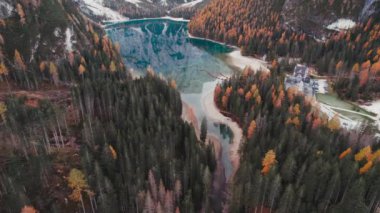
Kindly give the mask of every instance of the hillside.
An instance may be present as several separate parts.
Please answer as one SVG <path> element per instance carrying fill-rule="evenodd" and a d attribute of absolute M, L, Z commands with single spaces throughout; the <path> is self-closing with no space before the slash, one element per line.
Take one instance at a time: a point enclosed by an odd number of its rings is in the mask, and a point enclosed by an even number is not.
<path fill-rule="evenodd" d="M 236 45 L 241 48 L 242 54 L 262 57 L 267 60 L 282 61 L 281 65 L 284 71 L 290 71 L 295 64 L 289 65 L 289 58 L 315 67 L 319 74 L 331 76 L 336 79 L 335 84 L 336 89 L 341 97 L 348 98 L 352 100 L 367 99 L 378 96 L 380 92 L 378 85 L 379 79 L 379 50 L 380 46 L 378 30 L 380 26 L 378 12 L 365 20 L 362 15 L 368 11 L 367 5 L 360 1 L 330 1 L 330 4 L 323 5 L 320 1 L 309 1 L 298 7 L 295 1 L 256 1 L 252 0 L 232 1 L 215 0 L 193 18 L 189 25 L 190 32 L 196 36 L 204 37 Z M 359 22 L 350 29 L 335 31 L 333 26 L 337 18 L 348 18 Z M 318 18 L 314 13 L 322 14 L 327 13 L 331 15 Z M 376 10 L 376 2 L 370 4 L 370 10 Z M 326 28 L 328 23 L 333 23 L 330 30 Z M 301 15 L 303 13 L 308 15 Z"/>
<path fill-rule="evenodd" d="M 252 70 L 246 69 L 241 73 L 224 81 L 215 88 L 215 101 L 219 109 L 232 118 L 240 123 L 246 140 L 240 148 L 241 157 L 240 166 L 233 183 L 228 212 L 332 212 L 336 213 L 345 212 L 377 212 L 379 207 L 372 201 L 379 202 L 380 181 L 378 177 L 380 173 L 380 149 L 379 142 L 370 134 L 363 134 L 356 131 L 346 131 L 341 125 L 337 116 L 329 119 L 314 106 L 311 97 L 305 97 L 302 93 L 292 89 L 284 90 L 282 83 L 282 78 L 276 70 L 272 68 L 271 73 L 259 72 L 255 74 Z"/>
<path fill-rule="evenodd" d="M 372 13 L 366 10 L 372 10 L 376 11 L 376 2 L 366 2 L 359 0 L 332 0 L 328 1 L 322 0 L 311 0 L 307 1 L 295 0 L 266 1 L 260 0 L 242 0 L 238 1 L 214 0 L 193 19 L 193 23 L 202 23 L 210 29 L 213 29 L 221 34 L 234 32 L 227 32 L 233 28 L 236 28 L 238 35 L 242 32 L 247 33 L 247 28 L 266 29 L 272 30 L 277 27 L 281 27 L 298 31 L 304 32 L 317 38 L 322 38 L 328 35 L 328 31 L 326 27 L 340 19 L 349 19 L 355 22 L 362 21 L 366 21 Z M 197 33 L 204 30 L 201 25 L 198 25 L 196 30 L 194 25 L 193 33 Z"/>

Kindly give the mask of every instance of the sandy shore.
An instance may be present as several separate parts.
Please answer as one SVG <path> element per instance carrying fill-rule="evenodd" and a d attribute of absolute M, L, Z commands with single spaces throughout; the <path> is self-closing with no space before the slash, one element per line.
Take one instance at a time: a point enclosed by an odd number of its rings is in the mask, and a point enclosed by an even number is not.
<path fill-rule="evenodd" d="M 242 130 L 236 122 L 220 113 L 219 109 L 216 106 L 214 102 L 214 91 L 215 87 L 219 81 L 215 81 L 213 82 L 209 82 L 204 84 L 201 98 L 201 102 L 203 110 L 207 116 L 208 120 L 217 123 L 221 123 L 226 125 L 230 128 L 233 133 L 233 141 L 230 147 L 230 153 L 229 151 L 230 158 L 233 168 L 232 176 L 228 178 L 233 177 L 239 166 L 240 156 L 238 152 L 243 136 Z"/>
<path fill-rule="evenodd" d="M 240 51 L 240 49 L 236 49 L 227 55 L 226 62 L 231 65 L 237 67 L 241 69 L 243 69 L 248 66 L 252 69 L 256 71 L 262 70 L 263 71 L 269 71 L 266 65 L 268 63 L 264 61 L 253 57 L 247 56 L 243 56 Z"/>

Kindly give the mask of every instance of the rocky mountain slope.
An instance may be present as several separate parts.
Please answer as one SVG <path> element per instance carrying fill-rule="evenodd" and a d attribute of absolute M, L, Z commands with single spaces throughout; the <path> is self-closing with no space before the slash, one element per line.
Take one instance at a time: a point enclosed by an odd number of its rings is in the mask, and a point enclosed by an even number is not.
<path fill-rule="evenodd" d="M 160 17 L 168 15 L 178 17 L 190 18 L 199 9 L 204 7 L 210 0 L 80 0 L 78 1 L 81 6 L 82 11 L 88 15 L 102 18 L 108 20 L 121 19 L 126 18 L 139 18 L 156 17 Z M 114 15 L 119 14 L 121 15 Z"/>
<path fill-rule="evenodd" d="M 34 0 L 24 0 L 26 1 L 4 2 L 2 4 L 9 8 L 8 12 L 3 12 L 1 18 L 2 25 L 0 25 L 0 34 L 4 43 L 1 48 L 6 65 L 12 67 L 15 51 L 19 52 L 21 57 L 27 67 L 37 66 L 37 61 L 48 60 L 57 60 L 63 57 L 69 52 L 82 49 L 89 45 L 89 41 L 92 36 L 86 30 L 86 26 L 90 21 L 79 12 L 74 2 L 65 0 L 61 1 L 51 0 L 42 1 Z"/>

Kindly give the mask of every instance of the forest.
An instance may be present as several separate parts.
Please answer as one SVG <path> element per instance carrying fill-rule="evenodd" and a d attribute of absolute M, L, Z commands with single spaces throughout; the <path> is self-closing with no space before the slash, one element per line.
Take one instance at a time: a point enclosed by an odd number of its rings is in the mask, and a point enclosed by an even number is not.
<path fill-rule="evenodd" d="M 121 60 L 118 44 L 113 44 L 105 35 L 102 29 L 80 14 L 75 5 L 70 1 L 46 0 L 48 1 L 18 1 L 17 6 L 17 16 L 0 21 L 0 130 L 0 212 L 180 212 L 192 212 L 207 211 L 213 206 L 210 199 L 212 176 L 216 164 L 213 147 L 198 139 L 192 126 L 181 119 L 182 107 L 180 96 L 172 80 L 163 80 L 151 70 L 145 78 L 133 79 Z M 69 25 L 73 26 L 77 41 L 78 50 L 63 54 L 61 41 L 51 30 L 59 27 L 63 29 Z M 49 48 L 41 46 L 30 52 L 36 38 L 49 43 Z M 56 47 L 57 54 L 48 53 Z"/>
<path fill-rule="evenodd" d="M 304 96 L 292 88 L 285 91 L 281 72 L 274 70 L 270 72 L 255 72 L 246 68 L 242 74 L 234 76 L 215 87 L 215 101 L 220 110 L 226 113 L 239 123 L 243 130 L 246 138 L 241 147 L 241 155 L 240 166 L 232 184 L 232 195 L 229 206 L 229 212 L 338 212 L 373 212 L 378 208 L 380 196 L 380 147 L 371 134 L 365 134 L 354 131 L 349 132 L 341 128 L 338 117 L 329 118 L 312 105 L 311 99 Z"/>
<path fill-rule="evenodd" d="M 271 72 L 256 72 L 248 68 L 217 84 L 214 93 L 214 102 L 221 112 L 239 124 L 244 136 L 240 150 L 240 166 L 223 195 L 214 195 L 215 173 L 218 163 L 216 151 L 207 134 L 207 119 L 202 119 L 199 137 L 193 126 L 182 118 L 183 110 L 181 95 L 173 79 L 166 79 L 149 68 L 142 77 L 135 77 L 124 64 L 119 44 L 111 42 L 100 25 L 82 14 L 75 0 L 14 0 L 14 16 L 0 20 L 0 212 L 10 213 L 65 212 L 139 212 L 150 213 L 173 212 L 178 213 L 213 212 L 222 207 L 228 212 L 308 212 L 361 213 L 374 212 L 380 208 L 380 143 L 369 131 L 348 131 L 341 127 L 338 115 L 330 119 L 315 106 L 313 100 L 290 88 L 286 90 L 283 84 L 285 73 L 291 71 L 292 60 L 307 64 L 333 80 L 334 88 L 341 97 L 352 101 L 373 99 L 380 95 L 380 30 L 379 17 L 373 17 L 344 32 L 329 32 L 326 40 L 319 40 L 301 28 L 305 25 L 302 19 L 291 20 L 297 30 L 287 27 L 283 13 L 288 1 L 240 0 L 213 0 L 188 23 L 191 34 L 239 46 L 243 54 L 265 58 L 270 64 Z M 337 16 L 357 17 L 363 4 L 361 0 L 308 0 L 296 10 L 285 10 L 298 16 L 306 11 L 312 14 L 321 10 L 324 15 L 333 13 Z M 134 8 L 124 7 L 120 11 L 141 13 Z M 194 10 L 182 10 L 184 16 L 191 16 Z M 72 33 L 68 40 L 73 46 L 68 45 L 66 32 Z"/>
<path fill-rule="evenodd" d="M 358 24 L 352 29 L 345 32 L 328 31 L 325 39 L 315 39 L 315 32 L 308 33 L 305 28 L 295 29 L 285 19 L 283 8 L 286 1 L 271 1 L 251 0 L 229 1 L 218 0 L 212 2 L 192 19 L 189 25 L 190 32 L 196 36 L 205 37 L 235 45 L 241 48 L 242 54 L 260 57 L 264 56 L 266 60 L 277 60 L 287 64 L 293 61 L 299 61 L 316 68 L 319 74 L 331 77 L 334 82 L 334 88 L 341 97 L 355 101 L 359 99 L 370 100 L 375 97 L 379 96 L 380 90 L 379 84 L 380 68 L 380 33 L 379 17 L 373 16 L 366 21 Z M 349 15 L 357 14 L 362 1 L 353 1 L 346 1 L 311 1 L 298 8 L 296 14 L 308 11 L 312 13 L 325 10 L 334 12 L 338 15 Z M 287 18 L 294 16 L 298 18 L 302 16 L 288 14 Z M 289 72 L 293 70 L 283 70 Z"/>
<path fill-rule="evenodd" d="M 115 78 L 96 80 L 85 79 L 72 90 L 68 106 L 51 103 L 45 100 L 36 100 L 29 97 L 7 97 L 1 108 L 6 108 L 2 111 L 2 154 L 8 154 L 2 157 L 0 208 L 1 212 L 16 212 L 26 205 L 46 212 L 69 211 L 77 211 L 81 205 L 82 210 L 97 212 L 170 212 L 178 211 L 187 212 L 197 212 L 202 208 L 206 210 L 211 207 L 209 197 L 211 191 L 212 173 L 215 167 L 214 148 L 198 140 L 192 127 L 181 119 L 182 107 L 178 92 L 167 83 L 151 75 L 138 80 L 126 79 L 121 82 Z"/>

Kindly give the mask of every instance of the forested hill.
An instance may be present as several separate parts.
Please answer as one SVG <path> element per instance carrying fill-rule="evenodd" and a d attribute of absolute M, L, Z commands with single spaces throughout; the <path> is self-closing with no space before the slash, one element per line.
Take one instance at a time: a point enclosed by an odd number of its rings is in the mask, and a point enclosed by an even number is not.
<path fill-rule="evenodd" d="M 281 76 L 276 68 L 270 73 L 255 73 L 247 69 L 240 75 L 234 76 L 215 88 L 215 101 L 218 107 L 229 114 L 241 124 L 246 140 L 241 147 L 241 155 L 240 166 L 234 179 L 229 208 L 229 212 L 325 212 L 340 213 L 353 212 L 358 213 L 379 212 L 380 196 L 380 145 L 373 136 L 354 131 L 347 132 L 340 127 L 340 122 L 337 116 L 330 119 L 313 106 L 310 98 L 305 97 L 294 88 L 284 89 Z"/>
<path fill-rule="evenodd" d="M 379 60 L 380 50 L 379 15 L 377 12 L 363 22 L 358 22 L 355 27 L 347 31 L 336 32 L 322 33 L 315 24 L 323 24 L 327 20 L 333 22 L 339 17 L 352 17 L 357 21 L 364 6 L 362 1 L 328 1 L 323 4 L 319 1 L 307 1 L 298 8 L 296 3 L 292 7 L 288 6 L 292 1 L 271 1 L 249 0 L 234 1 L 214 0 L 194 18 L 189 25 L 190 32 L 196 36 L 205 37 L 239 46 L 244 55 L 263 56 L 268 60 L 276 60 L 293 58 L 297 59 L 301 62 L 315 67 L 320 74 L 334 76 L 336 80 L 335 88 L 341 97 L 353 100 L 362 99 L 370 99 L 380 94 L 379 79 L 380 64 Z M 298 27 L 287 20 L 293 18 L 302 20 L 296 22 L 309 22 L 313 14 L 323 11 L 335 14 L 334 20 L 326 18 Z M 304 11 L 300 13 L 284 12 L 284 11 Z M 290 61 L 282 60 L 287 66 Z M 283 71 L 292 71 L 289 67 Z M 321 40 L 315 39 L 315 37 L 323 39 Z M 309 26 L 313 31 L 308 30 Z M 303 10 L 304 6 L 308 8 Z M 376 9 L 376 5 L 372 6 Z"/>
<path fill-rule="evenodd" d="M 174 81 L 167 81 L 155 76 L 154 71 L 150 70 L 148 76 L 140 79 L 132 79 L 121 59 L 118 45 L 113 43 L 105 36 L 104 32 L 81 14 L 77 8 L 76 1 L 66 0 L 22 0 L 8 3 L 15 8 L 14 12 L 0 20 L 0 198 L 0 212 L 182 212 L 209 212 L 214 205 L 211 200 L 213 170 L 216 164 L 213 147 L 198 140 L 193 127 L 181 119 L 182 103 Z"/>
<path fill-rule="evenodd" d="M 213 0 L 208 6 L 199 12 L 192 22 L 198 26 L 196 28 L 194 25 L 193 32 L 200 32 L 210 30 L 212 30 L 216 37 L 220 36 L 233 37 L 234 31 L 240 35 L 243 30 L 246 34 L 248 29 L 262 29 L 273 30 L 277 27 L 282 26 L 299 31 L 302 31 L 320 38 L 325 34 L 323 28 L 341 18 L 351 19 L 355 21 L 359 20 L 365 5 L 365 1 L 359 0 L 310 0 L 306 1 L 296 0 L 280 0 L 276 1 L 254 0 L 239 0 L 235 1 L 221 0 Z"/>

